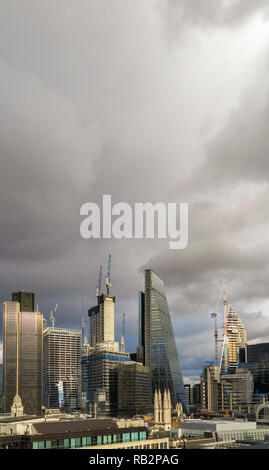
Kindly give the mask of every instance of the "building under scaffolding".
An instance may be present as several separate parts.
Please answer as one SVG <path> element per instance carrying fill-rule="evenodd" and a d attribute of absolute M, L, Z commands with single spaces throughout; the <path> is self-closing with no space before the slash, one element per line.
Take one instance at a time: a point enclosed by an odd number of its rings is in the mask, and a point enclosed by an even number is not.
<path fill-rule="evenodd" d="M 125 352 L 120 352 L 118 347 L 109 347 L 109 344 L 101 343 L 97 347 L 89 351 L 89 354 L 87 358 L 88 366 L 88 391 L 89 405 L 87 411 L 95 417 L 108 416 L 114 416 L 117 414 L 118 406 L 118 366 L 124 361 L 130 361 L 130 354 Z"/>
<path fill-rule="evenodd" d="M 48 408 L 58 408 L 62 405 L 67 408 L 76 409 L 79 407 L 80 399 L 80 374 L 81 352 L 81 330 L 63 328 L 49 327 L 43 331 L 43 397 L 44 405 Z"/>

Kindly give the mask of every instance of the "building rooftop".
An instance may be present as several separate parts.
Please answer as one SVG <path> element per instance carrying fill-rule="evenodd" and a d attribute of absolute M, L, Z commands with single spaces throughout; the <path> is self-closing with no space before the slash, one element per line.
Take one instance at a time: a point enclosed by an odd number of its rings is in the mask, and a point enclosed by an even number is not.
<path fill-rule="evenodd" d="M 42 422 L 34 423 L 34 427 L 38 434 L 53 434 L 71 433 L 84 431 L 109 430 L 118 430 L 117 423 L 111 419 L 86 419 L 88 420 L 65 421 L 58 421 Z"/>
<path fill-rule="evenodd" d="M 181 423 L 179 427 L 182 429 L 194 429 L 198 430 L 219 431 L 248 430 L 256 430 L 257 426 L 256 422 L 236 420 L 212 419 L 213 420 L 194 419 L 190 419 Z"/>

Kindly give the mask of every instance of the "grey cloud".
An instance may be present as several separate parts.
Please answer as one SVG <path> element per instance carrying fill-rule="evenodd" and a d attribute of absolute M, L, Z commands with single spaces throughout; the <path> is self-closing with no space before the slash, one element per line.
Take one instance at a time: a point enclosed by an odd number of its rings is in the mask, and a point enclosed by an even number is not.
<path fill-rule="evenodd" d="M 268 182 L 268 155 L 269 149 L 267 136 L 268 132 L 269 106 L 269 89 L 263 85 L 268 82 L 268 67 L 264 74 L 264 80 L 261 84 L 256 82 L 243 99 L 237 110 L 233 111 L 230 115 L 226 125 L 208 145 L 208 159 L 207 163 L 209 171 L 210 177 L 218 181 L 222 181 L 228 184 L 234 181 L 249 181 Z"/>
<path fill-rule="evenodd" d="M 241 24 L 251 16 L 258 12 L 263 12 L 268 9 L 268 4 L 266 0 L 259 0 L 254 2 L 253 0 L 199 0 L 168 0 L 168 12 L 171 22 L 175 25 L 183 25 L 187 22 L 203 27 L 210 26 L 212 27 L 223 26 L 233 27 Z"/>
<path fill-rule="evenodd" d="M 15 1 L 0 3 L 0 153 L 1 157 L 0 190 L 1 205 L 0 264 L 1 300 L 9 299 L 12 290 L 23 288 L 35 290 L 41 311 L 48 317 L 49 310 L 58 302 L 57 324 L 78 327 L 82 313 L 83 296 L 87 307 L 96 301 L 95 290 L 99 265 L 106 265 L 108 253 L 112 253 L 112 288 L 117 297 L 116 310 L 117 335 L 121 327 L 122 312 L 127 312 L 127 348 L 135 349 L 137 328 L 137 291 L 144 288 L 141 266 L 156 269 L 165 280 L 183 369 L 192 375 L 211 353 L 210 311 L 215 304 L 221 278 L 230 277 L 230 296 L 235 302 L 266 295 L 268 248 L 263 236 L 267 207 L 267 189 L 250 199 L 244 191 L 238 192 L 241 202 L 232 205 L 223 195 L 230 177 L 236 187 L 243 171 L 265 180 L 267 164 L 263 157 L 267 143 L 263 120 L 266 115 L 267 89 L 261 86 L 260 101 L 248 99 L 230 119 L 230 125 L 207 146 L 208 159 L 203 155 L 208 122 L 220 129 L 223 115 L 231 105 L 222 96 L 215 102 L 211 88 L 215 86 L 216 78 L 225 86 L 223 71 L 207 44 L 201 44 L 202 57 L 189 45 L 190 37 L 188 33 L 175 49 L 166 40 L 167 23 L 162 2 L 123 0 L 40 1 Z M 168 240 L 81 240 L 79 206 L 86 201 L 99 202 L 103 193 L 111 193 L 113 202 L 170 201 L 185 199 L 190 205 L 190 247 L 177 254 L 168 250 Z M 264 6 L 264 2 L 239 2 L 222 16 L 219 2 L 188 2 L 176 2 L 182 9 L 181 24 L 224 25 L 242 22 Z M 250 231 L 258 229 L 255 251 L 243 247 L 242 240 Z M 259 140 L 262 149 L 257 154 L 258 170 L 249 157 L 242 168 L 245 150 L 254 151 Z M 254 118 L 245 128 L 249 140 L 247 146 L 241 143 L 242 113 Z M 258 69 L 258 83 L 267 81 L 263 70 Z M 243 77 L 236 86 L 244 88 L 249 77 Z M 234 156 L 225 170 L 227 154 Z M 201 161 L 198 177 L 193 171 Z M 238 95 L 229 94 L 229 101 Z"/>

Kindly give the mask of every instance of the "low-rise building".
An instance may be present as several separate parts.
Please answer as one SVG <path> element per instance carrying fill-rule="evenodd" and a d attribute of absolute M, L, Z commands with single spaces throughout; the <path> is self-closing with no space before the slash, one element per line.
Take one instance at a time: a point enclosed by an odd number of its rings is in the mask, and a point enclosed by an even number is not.
<path fill-rule="evenodd" d="M 188 419 L 180 424 L 180 426 L 171 430 L 171 437 L 181 439 L 215 438 L 216 442 L 227 441 L 241 442 L 252 441 L 266 441 L 269 437 L 269 427 L 259 427 L 256 422 L 233 420 L 222 420 Z"/>
<path fill-rule="evenodd" d="M 153 437 L 149 436 L 148 428 L 142 420 L 122 420 L 118 421 L 110 418 L 98 419 L 66 419 L 63 415 L 57 419 L 48 419 L 46 422 L 44 418 L 6 418 L 5 426 L 1 428 L 0 449 L 8 449 L 12 448 L 23 449 L 78 449 L 82 448 L 97 449 L 130 448 L 153 449 L 165 449 L 169 448 L 169 437 Z"/>

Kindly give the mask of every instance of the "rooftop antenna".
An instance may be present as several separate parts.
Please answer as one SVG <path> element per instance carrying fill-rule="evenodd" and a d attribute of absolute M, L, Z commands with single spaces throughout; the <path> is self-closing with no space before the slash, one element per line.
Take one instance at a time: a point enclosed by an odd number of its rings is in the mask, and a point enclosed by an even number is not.
<path fill-rule="evenodd" d="M 125 313 L 123 313 L 122 320 L 122 334 L 120 343 L 121 347 L 121 352 L 125 352 L 125 339 L 124 341 L 125 333 Z"/>
<path fill-rule="evenodd" d="M 111 254 L 109 254 L 108 259 L 108 268 L 105 284 L 106 285 L 107 295 L 110 295 L 111 279 Z"/>
<path fill-rule="evenodd" d="M 53 312 L 52 310 L 50 313 L 50 319 L 52 327 L 53 329 L 55 326 L 55 321 L 56 323 L 55 315 L 57 310 L 58 304 L 56 304 Z"/>

